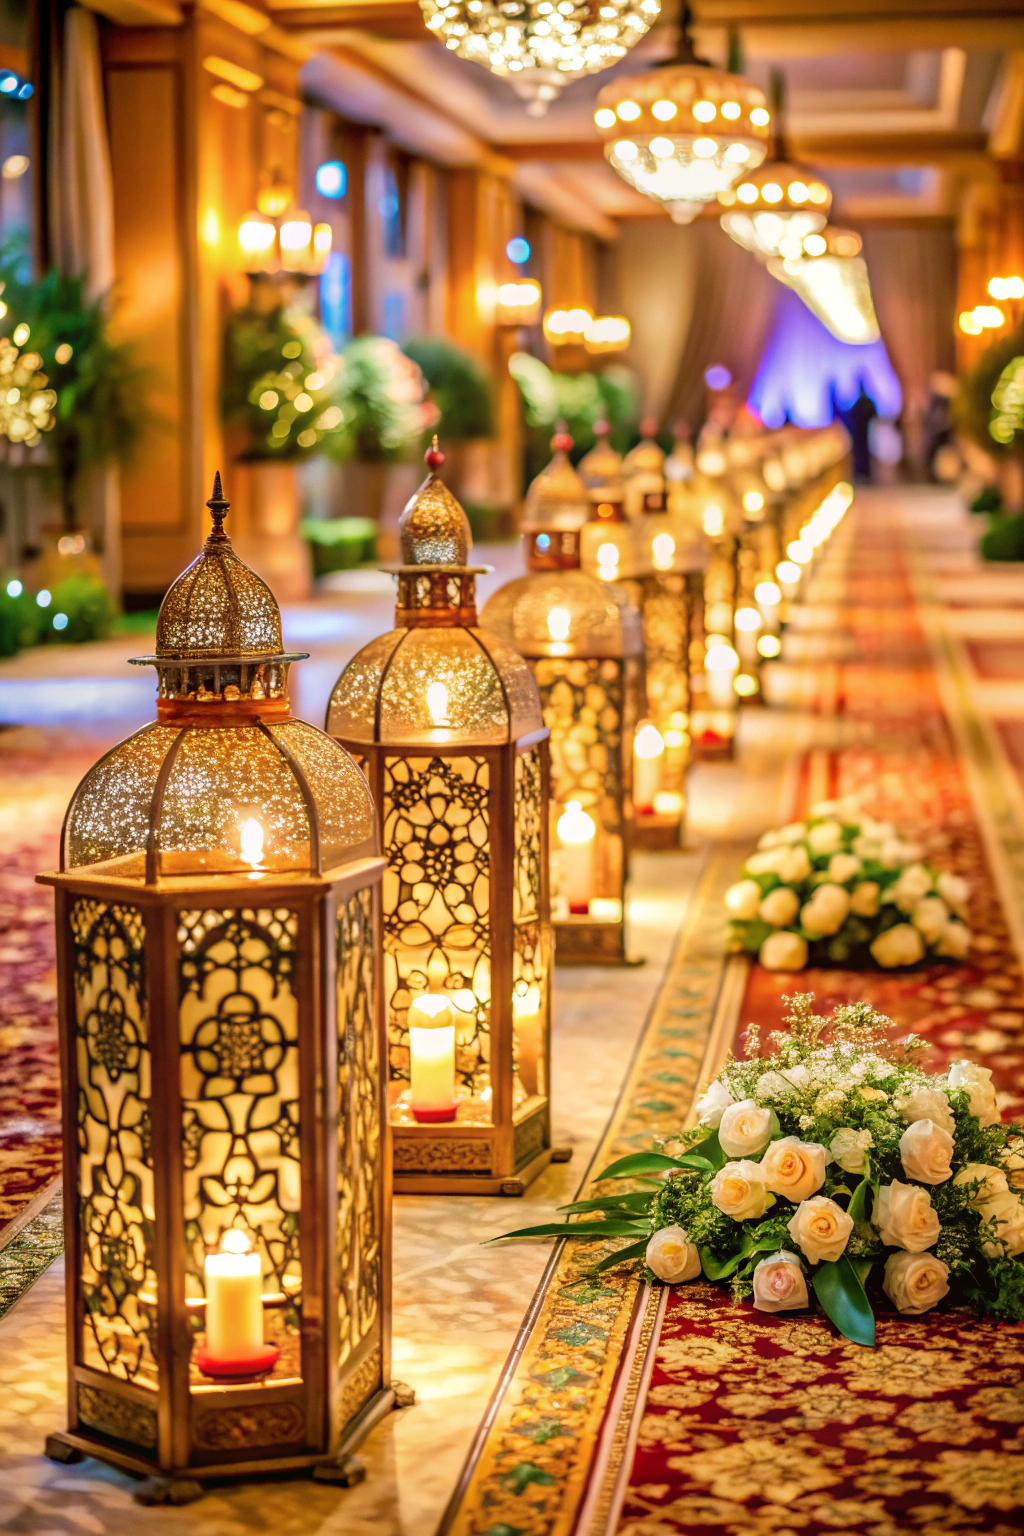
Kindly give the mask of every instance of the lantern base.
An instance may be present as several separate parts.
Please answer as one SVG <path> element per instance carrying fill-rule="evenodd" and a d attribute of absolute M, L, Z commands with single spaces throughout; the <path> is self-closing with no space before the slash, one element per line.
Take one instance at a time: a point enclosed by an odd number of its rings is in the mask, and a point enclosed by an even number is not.
<path fill-rule="evenodd" d="M 457 1119 L 458 1105 L 453 1103 L 449 1108 L 429 1109 L 418 1109 L 413 1107 L 411 1111 L 416 1122 L 422 1124 L 433 1124 L 452 1123 Z"/>
<path fill-rule="evenodd" d="M 214 1379 L 241 1379 L 261 1376 L 272 1369 L 280 1356 L 280 1350 L 274 1346 L 264 1345 L 263 1347 L 232 1359 L 222 1360 L 212 1357 L 206 1349 L 199 1349 L 196 1354 L 196 1365 L 203 1374 Z"/>

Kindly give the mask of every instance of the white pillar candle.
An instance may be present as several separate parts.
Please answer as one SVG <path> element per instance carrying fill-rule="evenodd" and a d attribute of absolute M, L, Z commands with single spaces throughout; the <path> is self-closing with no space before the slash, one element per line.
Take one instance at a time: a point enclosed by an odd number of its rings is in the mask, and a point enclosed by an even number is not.
<path fill-rule="evenodd" d="M 253 1251 L 244 1233 L 229 1229 L 221 1238 L 221 1251 L 209 1254 L 205 1259 L 206 1319 L 205 1356 L 211 1366 L 228 1366 L 257 1358 L 264 1349 L 261 1261 L 258 1254 Z"/>
<path fill-rule="evenodd" d="M 593 818 L 583 810 L 580 801 L 569 801 L 557 824 L 557 832 L 561 848 L 561 863 L 565 896 L 568 902 L 570 913 L 583 914 L 588 913 L 593 885 L 596 823 Z"/>
<path fill-rule="evenodd" d="M 737 652 L 728 644 L 721 642 L 710 645 L 705 658 L 706 697 L 709 708 L 728 711 L 736 706 L 734 683 L 739 664 Z"/>
<path fill-rule="evenodd" d="M 411 1108 L 414 1117 L 418 1122 L 437 1123 L 454 1121 L 457 1113 L 455 1094 L 455 1025 L 451 1008 L 446 998 L 437 993 L 427 993 L 413 999 L 408 1011 L 410 1050 Z"/>
<path fill-rule="evenodd" d="M 535 1095 L 543 1092 L 540 1069 L 541 1047 L 541 991 L 538 985 L 530 984 L 524 993 L 513 993 L 513 1012 L 520 1080 L 528 1094 Z"/>
<path fill-rule="evenodd" d="M 646 721 L 639 726 L 634 741 L 633 786 L 634 807 L 639 812 L 650 814 L 653 810 L 655 798 L 661 786 L 665 744 L 661 733 L 652 722 Z"/>

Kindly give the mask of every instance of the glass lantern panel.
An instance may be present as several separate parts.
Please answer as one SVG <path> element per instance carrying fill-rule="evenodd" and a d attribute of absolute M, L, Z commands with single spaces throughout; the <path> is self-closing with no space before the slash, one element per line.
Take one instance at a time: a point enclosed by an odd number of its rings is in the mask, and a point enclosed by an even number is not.
<path fill-rule="evenodd" d="M 66 869 L 112 860 L 121 860 L 117 873 L 130 877 L 141 877 L 144 873 L 150 811 L 158 775 L 166 754 L 178 735 L 178 728 L 151 724 L 119 745 L 88 772 L 77 789 L 69 811 L 64 838 L 64 860 Z"/>
<path fill-rule="evenodd" d="M 379 1314 L 382 1282 L 382 1199 L 380 1149 L 381 1129 L 378 1088 L 380 1067 L 374 1000 L 374 933 L 371 889 L 364 887 L 339 907 L 336 923 L 336 966 L 338 1041 L 338 1102 L 337 1219 L 335 1275 L 339 1325 L 339 1367 L 374 1326 Z M 366 1371 L 367 1399 L 380 1383 L 381 1362 L 378 1353 L 376 1372 Z"/>
<path fill-rule="evenodd" d="M 737 592 L 737 542 L 732 536 L 717 541 L 705 576 L 705 629 L 707 633 L 727 636 L 731 639 L 733 632 L 733 615 Z"/>
<path fill-rule="evenodd" d="M 383 883 L 385 995 L 388 1001 L 389 1070 L 391 1115 L 394 1124 L 415 1124 L 408 1100 L 410 1046 L 407 1016 L 412 997 L 427 991 L 444 992 L 454 1012 L 457 1118 L 460 1123 L 492 1124 L 489 1026 L 491 993 L 490 912 L 490 765 L 484 757 L 413 758 L 387 756 L 384 763 L 383 843 L 388 861 Z"/>
<path fill-rule="evenodd" d="M 539 918 L 542 896 L 542 818 L 544 814 L 541 771 L 540 748 L 516 755 L 514 795 L 515 826 L 514 839 L 515 879 L 513 890 L 514 945 L 513 952 L 513 1030 L 518 1092 L 514 1091 L 514 1109 L 518 1107 L 517 1099 L 547 1094 L 545 1057 L 549 958 L 544 949 L 544 934 Z"/>
<path fill-rule="evenodd" d="M 646 577 L 641 585 L 641 608 L 646 656 L 647 713 L 663 731 L 668 726 L 673 715 L 688 712 L 690 707 L 688 663 L 690 608 L 686 579 L 680 576 Z"/>
<path fill-rule="evenodd" d="M 183 1178 L 186 1255 L 186 1297 L 199 1343 L 204 1329 L 205 1261 L 230 1227 L 245 1233 L 261 1261 L 265 1342 L 281 1351 L 273 1377 L 301 1377 L 300 1142 L 298 1002 L 293 988 L 299 916 L 290 909 L 215 909 L 178 911 Z M 208 1383 L 193 1361 L 192 1388 Z"/>
<path fill-rule="evenodd" d="M 341 863 L 355 849 L 369 842 L 374 837 L 374 812 L 369 788 L 356 763 L 345 750 L 322 731 L 303 721 L 293 720 L 270 728 L 274 738 L 282 740 L 293 754 L 304 772 L 315 802 L 319 831 L 322 869 L 327 870 Z"/>
<path fill-rule="evenodd" d="M 157 1311 L 154 1188 L 150 1109 L 152 1085 L 146 994 L 144 916 L 134 907 L 78 896 L 71 905 L 69 917 L 72 954 L 77 1098 L 78 1174 L 77 1179 L 81 1256 L 79 1280 L 83 1320 L 79 1359 L 88 1367 L 149 1388 L 158 1386 L 158 1370 L 154 1343 Z"/>
<path fill-rule="evenodd" d="M 356 654 L 345 667 L 336 683 L 328 706 L 326 728 L 331 735 L 351 740 L 370 742 L 375 741 L 377 705 L 380 682 L 387 668 L 393 653 L 408 632 L 400 628 L 378 636 Z"/>
<path fill-rule="evenodd" d="M 489 599 L 481 615 L 483 627 L 494 631 L 517 651 L 526 656 L 553 655 L 619 656 L 639 652 L 641 645 L 638 620 L 624 596 L 606 583 L 577 569 L 543 574 L 538 573 L 507 584 Z"/>

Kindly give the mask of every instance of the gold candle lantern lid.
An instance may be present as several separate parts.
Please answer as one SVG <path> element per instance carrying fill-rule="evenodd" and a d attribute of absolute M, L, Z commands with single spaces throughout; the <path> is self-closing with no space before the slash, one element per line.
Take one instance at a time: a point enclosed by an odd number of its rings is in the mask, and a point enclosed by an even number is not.
<path fill-rule="evenodd" d="M 551 441 L 552 458 L 531 483 L 526 494 L 524 512 L 524 526 L 530 528 L 564 529 L 581 527 L 590 517 L 590 500 L 587 489 L 568 456 L 574 441 L 561 421 Z"/>

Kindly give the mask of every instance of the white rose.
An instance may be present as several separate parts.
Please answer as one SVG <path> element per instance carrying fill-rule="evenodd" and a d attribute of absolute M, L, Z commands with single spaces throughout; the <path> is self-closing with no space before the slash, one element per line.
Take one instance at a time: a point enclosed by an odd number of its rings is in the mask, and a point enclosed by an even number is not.
<path fill-rule="evenodd" d="M 777 839 L 780 844 L 791 845 L 802 841 L 806 834 L 806 823 L 801 821 L 785 825 L 777 832 Z"/>
<path fill-rule="evenodd" d="M 1005 1147 L 999 1155 L 1001 1164 L 1006 1171 L 1010 1183 L 1013 1188 L 1021 1188 L 1024 1184 L 1024 1139 L 1014 1138 L 1007 1142 Z"/>
<path fill-rule="evenodd" d="M 804 1064 L 798 1063 L 792 1067 L 783 1069 L 781 1075 L 799 1088 L 805 1088 L 810 1081 L 810 1071 Z"/>
<path fill-rule="evenodd" d="M 969 1112 L 978 1118 L 980 1127 L 985 1128 L 999 1123 L 1000 1117 L 997 1105 L 995 1090 L 992 1083 L 992 1071 L 964 1059 L 953 1063 L 948 1070 L 947 1079 L 951 1090 L 967 1090 L 970 1098 Z"/>
<path fill-rule="evenodd" d="M 890 822 L 877 820 L 868 816 L 862 818 L 861 827 L 862 833 L 879 842 L 883 842 L 895 836 L 895 826 Z"/>
<path fill-rule="evenodd" d="M 824 883 L 816 888 L 810 900 L 801 910 L 801 924 L 805 931 L 813 937 L 831 936 L 837 932 L 845 920 L 850 908 L 850 895 L 842 886 L 831 883 Z"/>
<path fill-rule="evenodd" d="M 831 881 L 842 883 L 854 878 L 861 870 L 861 859 L 852 853 L 839 852 L 833 855 L 828 866 L 828 874 Z"/>
<path fill-rule="evenodd" d="M 756 1266 L 753 1273 L 753 1304 L 755 1309 L 771 1313 L 807 1307 L 809 1302 L 806 1280 L 803 1267 L 797 1255 L 787 1251 L 782 1251 L 761 1260 Z"/>
<path fill-rule="evenodd" d="M 863 861 L 879 860 L 881 856 L 882 846 L 878 841 L 867 835 L 862 834 L 855 837 L 852 842 L 852 851 Z"/>
<path fill-rule="evenodd" d="M 941 898 L 933 895 L 925 898 L 916 904 L 912 912 L 912 923 L 930 946 L 935 944 L 949 919 L 949 909 Z"/>
<path fill-rule="evenodd" d="M 738 1222 L 764 1215 L 767 1209 L 768 1191 L 760 1164 L 749 1160 L 743 1159 L 727 1163 L 714 1176 L 709 1187 L 711 1200 L 718 1209 Z"/>
<path fill-rule="evenodd" d="M 880 885 L 874 881 L 864 881 L 856 884 L 851 897 L 851 910 L 855 915 L 863 917 L 873 917 L 877 915 L 879 909 L 880 895 Z"/>
<path fill-rule="evenodd" d="M 887 868 L 895 870 L 918 861 L 921 853 L 919 845 L 903 840 L 895 836 L 889 836 L 882 841 L 879 853 L 879 860 Z"/>
<path fill-rule="evenodd" d="M 918 1121 L 928 1119 L 952 1135 L 955 1128 L 955 1123 L 946 1094 L 940 1090 L 922 1085 L 917 1085 L 911 1092 L 898 1096 L 895 1101 L 896 1110 L 908 1124 Z"/>
<path fill-rule="evenodd" d="M 811 872 L 811 866 L 807 851 L 802 844 L 786 851 L 778 866 L 778 874 L 784 883 L 792 885 L 798 884 L 808 878 Z"/>
<path fill-rule="evenodd" d="M 978 1206 L 983 1221 L 995 1223 L 995 1238 L 982 1244 L 982 1252 L 989 1258 L 1014 1257 L 1024 1252 L 1024 1206 L 1015 1194 L 1000 1194 Z"/>
<path fill-rule="evenodd" d="M 665 1283 L 672 1284 L 694 1280 L 701 1272 L 701 1261 L 697 1247 L 689 1239 L 687 1231 L 678 1225 L 672 1225 L 656 1232 L 648 1243 L 645 1256 L 647 1264 L 656 1276 Z"/>
<path fill-rule="evenodd" d="M 973 934 L 964 922 L 951 918 L 944 926 L 934 946 L 936 952 L 940 957 L 961 960 L 968 956 Z"/>
<path fill-rule="evenodd" d="M 834 819 L 828 819 L 810 828 L 807 834 L 807 843 L 812 853 L 817 856 L 832 854 L 840 849 L 842 841 L 842 825 Z"/>
<path fill-rule="evenodd" d="M 900 1138 L 899 1148 L 903 1167 L 908 1176 L 923 1183 L 936 1184 L 944 1182 L 952 1176 L 951 1164 L 954 1147 L 953 1136 L 929 1119 L 920 1119 L 911 1124 Z"/>
<path fill-rule="evenodd" d="M 1006 1173 L 1001 1169 L 992 1165 L 976 1163 L 969 1163 L 954 1176 L 953 1181 L 954 1186 L 974 1183 L 978 1183 L 979 1187 L 972 1197 L 972 1203 L 978 1206 L 999 1196 L 1009 1193 L 1009 1186 Z"/>
<path fill-rule="evenodd" d="M 933 891 L 933 882 L 930 874 L 923 864 L 913 863 L 907 865 L 901 872 L 897 880 L 886 895 L 905 913 L 911 913 L 919 902 Z"/>
<path fill-rule="evenodd" d="M 885 1263 L 883 1289 L 901 1314 L 918 1315 L 934 1307 L 948 1292 L 948 1267 L 931 1253 L 904 1252 L 892 1253 Z"/>
<path fill-rule="evenodd" d="M 704 1092 L 698 1099 L 695 1106 L 698 1122 L 702 1125 L 717 1129 L 726 1108 L 735 1102 L 734 1097 L 729 1090 L 720 1080 L 716 1079 L 708 1085 Z"/>
<path fill-rule="evenodd" d="M 758 1100 L 768 1099 L 774 1097 L 789 1097 L 796 1091 L 795 1086 L 785 1075 L 780 1072 L 772 1070 L 762 1074 L 755 1085 L 755 1093 Z"/>
<path fill-rule="evenodd" d="M 921 1253 L 935 1244 L 941 1230 L 939 1219 L 932 1205 L 930 1192 L 921 1188 L 894 1180 L 890 1184 L 881 1186 L 873 1203 L 872 1220 L 884 1245 Z"/>
<path fill-rule="evenodd" d="M 902 923 L 888 929 L 876 937 L 870 945 L 870 954 L 881 967 L 889 969 L 915 964 L 923 958 L 925 953 L 924 941 L 916 929 L 909 923 Z"/>
<path fill-rule="evenodd" d="M 804 1142 L 793 1135 L 771 1141 L 760 1163 L 769 1190 L 795 1203 L 805 1201 L 822 1187 L 825 1177 L 825 1149 L 821 1144 Z"/>
<path fill-rule="evenodd" d="M 777 847 L 753 854 L 747 860 L 743 869 L 750 875 L 761 875 L 779 872 L 789 855 L 789 849 Z"/>
<path fill-rule="evenodd" d="M 761 965 L 768 971 L 798 971 L 806 967 L 808 956 L 808 948 L 806 940 L 801 935 L 786 931 L 779 931 L 769 935 L 762 944 L 758 958 Z"/>
<path fill-rule="evenodd" d="M 965 915 L 970 899 L 970 885 L 967 880 L 948 871 L 943 871 L 938 875 L 936 883 L 939 894 L 951 909 L 961 916 Z"/>
<path fill-rule="evenodd" d="M 719 1124 L 719 1144 L 728 1157 L 743 1157 L 761 1152 L 780 1128 L 774 1110 L 759 1107 L 752 1098 L 730 1104 L 724 1111 Z"/>
<path fill-rule="evenodd" d="M 834 1200 L 821 1196 L 815 1196 L 802 1202 L 787 1225 L 787 1230 L 807 1259 L 814 1265 L 823 1260 L 834 1261 L 842 1257 L 854 1225 L 852 1218 Z"/>
<path fill-rule="evenodd" d="M 829 1149 L 835 1162 L 845 1171 L 852 1174 L 862 1174 L 866 1171 L 868 1150 L 874 1145 L 872 1133 L 867 1130 L 857 1130 L 843 1126 L 835 1131 L 829 1145 Z"/>
<path fill-rule="evenodd" d="M 740 921 L 748 921 L 756 918 L 761 898 L 761 888 L 754 879 L 744 879 L 730 886 L 724 897 L 726 907 L 733 918 Z"/>
<path fill-rule="evenodd" d="M 781 885 L 769 892 L 760 903 L 759 914 L 764 921 L 777 928 L 787 927 L 794 922 L 798 913 L 800 904 L 798 895 L 791 887 Z"/>
<path fill-rule="evenodd" d="M 758 850 L 765 850 L 775 848 L 779 842 L 779 832 L 774 830 L 767 831 L 759 838 L 757 846 Z"/>
<path fill-rule="evenodd" d="M 813 818 L 833 816 L 849 823 L 856 823 L 861 814 L 859 798 L 858 794 L 850 794 L 843 797 L 824 800 L 816 803 L 811 807 L 810 814 Z"/>

